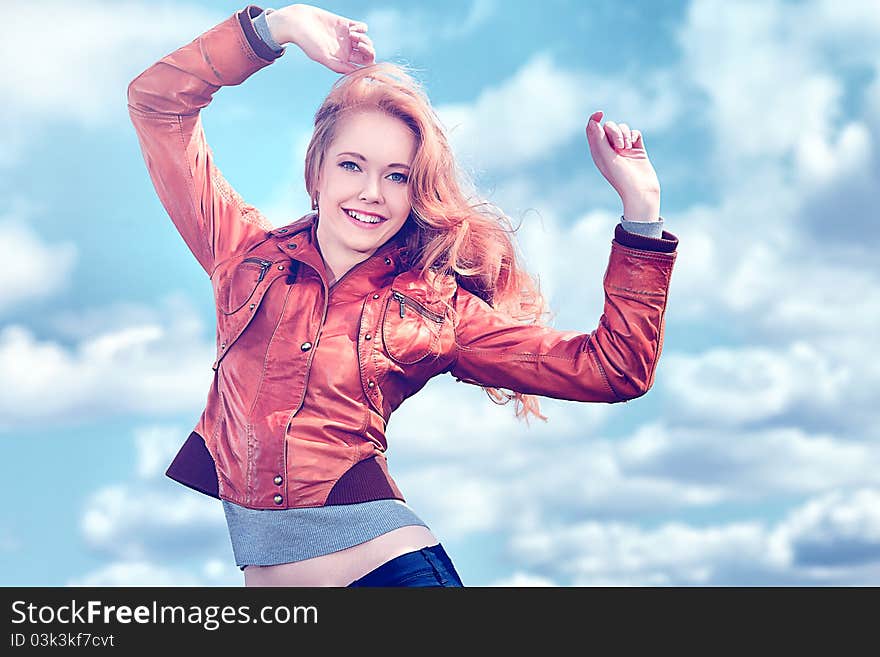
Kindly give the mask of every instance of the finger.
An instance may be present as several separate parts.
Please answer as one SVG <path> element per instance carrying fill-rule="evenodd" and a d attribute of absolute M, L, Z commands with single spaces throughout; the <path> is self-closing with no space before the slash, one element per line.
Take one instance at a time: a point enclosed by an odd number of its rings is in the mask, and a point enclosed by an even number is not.
<path fill-rule="evenodd" d="M 597 112 L 593 114 L 588 122 L 586 131 L 591 152 L 594 158 L 597 162 L 606 160 L 612 156 L 614 151 L 607 138 L 605 130 L 598 122 L 602 116 L 602 112 Z"/>
<path fill-rule="evenodd" d="M 349 20 L 349 29 L 352 30 L 363 31 L 367 31 L 368 27 L 365 22 L 359 21 Z"/>
<path fill-rule="evenodd" d="M 611 146 L 617 149 L 623 149 L 623 137 L 619 127 L 615 122 L 610 121 L 606 121 L 604 128 Z"/>
<path fill-rule="evenodd" d="M 362 48 L 366 45 L 371 46 L 372 42 L 365 34 L 357 32 L 352 32 L 350 35 L 351 42 L 353 48 Z"/>
<path fill-rule="evenodd" d="M 353 56 L 352 60 L 357 62 L 360 66 L 364 66 L 372 64 L 375 62 L 375 56 L 373 53 L 365 52 L 356 52 Z"/>
<path fill-rule="evenodd" d="M 624 143 L 624 148 L 631 149 L 632 143 L 631 132 L 629 126 L 625 123 L 620 123 L 619 127 L 621 131 Z"/>
<path fill-rule="evenodd" d="M 372 42 L 370 38 L 366 35 L 362 33 L 352 33 L 352 38 L 356 45 L 361 46 L 365 44 L 370 47 L 372 47 Z"/>
<path fill-rule="evenodd" d="M 641 132 L 637 130 L 632 130 L 633 140 L 633 148 L 644 148 L 643 136 Z"/>
<path fill-rule="evenodd" d="M 361 41 L 356 44 L 353 48 L 353 54 L 359 55 L 366 61 L 372 60 L 375 56 L 375 51 L 373 47 L 367 42 Z"/>
<path fill-rule="evenodd" d="M 351 60 L 357 62 L 360 66 L 371 64 L 375 62 L 375 52 L 369 48 L 364 47 L 362 48 L 353 50 Z"/>

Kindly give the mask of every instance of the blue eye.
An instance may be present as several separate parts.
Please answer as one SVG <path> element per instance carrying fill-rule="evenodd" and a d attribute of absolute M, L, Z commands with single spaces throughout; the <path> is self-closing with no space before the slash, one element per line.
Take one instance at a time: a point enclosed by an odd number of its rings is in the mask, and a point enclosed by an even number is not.
<path fill-rule="evenodd" d="M 394 176 L 398 176 L 402 177 L 393 181 L 399 184 L 404 184 L 408 181 L 408 177 L 406 175 L 399 172 L 395 172 L 389 175 Z M 359 168 L 357 164 L 351 161 L 345 161 L 341 162 L 337 165 L 349 171 L 353 170 L 345 166 L 346 165 L 350 164 L 355 167 Z"/>

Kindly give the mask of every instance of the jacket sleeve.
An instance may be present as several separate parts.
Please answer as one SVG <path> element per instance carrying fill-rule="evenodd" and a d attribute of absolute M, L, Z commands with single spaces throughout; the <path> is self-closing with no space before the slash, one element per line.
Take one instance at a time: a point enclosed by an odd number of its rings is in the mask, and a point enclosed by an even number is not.
<path fill-rule="evenodd" d="M 596 330 L 588 334 L 520 323 L 494 309 L 479 297 L 459 287 L 455 299 L 456 358 L 448 369 L 456 379 L 466 383 L 573 401 L 614 403 L 633 399 L 646 393 L 652 387 L 663 340 L 664 320 L 670 278 L 677 252 L 678 237 L 664 230 L 660 239 L 628 235 L 618 224 L 603 282 L 605 295 L 604 310 Z M 625 240 L 651 239 L 654 244 L 640 248 L 624 245 Z"/>
<path fill-rule="evenodd" d="M 219 263 L 266 234 L 273 227 L 258 210 L 245 202 L 226 180 L 215 164 L 213 153 L 206 141 L 200 114 L 221 86 L 237 86 L 252 74 L 275 61 L 283 52 L 273 51 L 258 35 L 251 20 L 263 10 L 255 5 L 249 5 L 224 21 L 158 61 L 135 78 L 128 86 L 128 108 L 151 179 L 161 202 L 187 245 L 209 277 Z"/>

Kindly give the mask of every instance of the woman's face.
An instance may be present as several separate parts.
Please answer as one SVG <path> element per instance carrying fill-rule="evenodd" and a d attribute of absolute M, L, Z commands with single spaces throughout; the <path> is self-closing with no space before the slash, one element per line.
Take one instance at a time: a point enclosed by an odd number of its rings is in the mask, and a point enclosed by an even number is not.
<path fill-rule="evenodd" d="M 397 233 L 408 217 L 411 210 L 408 177 L 417 146 L 416 138 L 403 121 L 374 110 L 365 110 L 351 115 L 342 120 L 335 139 L 327 149 L 317 185 L 319 218 L 317 230 L 318 241 L 325 256 L 332 252 L 336 258 L 365 259 Z M 369 214 L 362 221 L 349 215 L 346 210 Z"/>

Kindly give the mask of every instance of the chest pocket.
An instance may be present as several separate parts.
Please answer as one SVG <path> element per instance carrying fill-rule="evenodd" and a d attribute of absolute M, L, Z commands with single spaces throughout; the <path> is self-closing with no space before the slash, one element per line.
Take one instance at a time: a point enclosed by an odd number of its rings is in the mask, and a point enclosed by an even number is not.
<path fill-rule="evenodd" d="M 217 316 L 217 357 L 212 367 L 216 370 L 224 356 L 228 353 L 239 336 L 243 333 L 258 311 L 268 289 L 276 279 L 289 276 L 275 271 L 275 262 L 259 256 L 248 256 L 233 264 L 228 271 L 224 273 L 219 281 L 216 294 Z M 287 272 L 290 268 L 290 261 L 285 261 L 283 271 Z"/>
<path fill-rule="evenodd" d="M 445 319 L 444 314 L 407 294 L 394 289 L 387 300 L 382 319 L 381 333 L 384 348 L 389 357 L 400 364 L 414 364 L 431 356 L 436 357 L 440 355 L 441 335 Z"/>
<path fill-rule="evenodd" d="M 235 313 L 251 300 L 258 286 L 264 280 L 273 262 L 259 257 L 247 257 L 237 264 L 228 275 L 224 277 L 217 295 L 217 301 L 218 311 L 226 316 Z"/>

